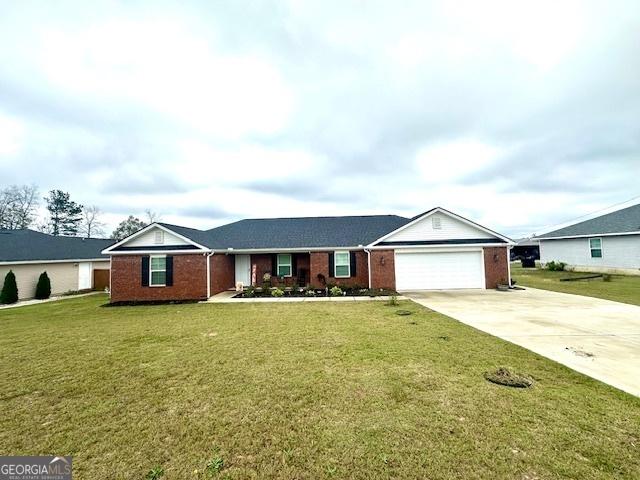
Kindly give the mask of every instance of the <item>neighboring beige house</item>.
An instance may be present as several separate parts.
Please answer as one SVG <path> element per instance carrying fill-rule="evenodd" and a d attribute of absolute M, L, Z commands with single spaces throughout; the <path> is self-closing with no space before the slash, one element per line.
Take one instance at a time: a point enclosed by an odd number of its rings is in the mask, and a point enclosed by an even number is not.
<path fill-rule="evenodd" d="M 19 299 L 34 298 L 37 281 L 41 273 L 46 271 L 51 281 L 52 295 L 73 291 L 95 289 L 103 289 L 109 285 L 110 258 L 101 254 L 100 251 L 112 244 L 114 240 L 96 239 L 86 239 L 75 237 L 54 236 L 27 229 L 19 230 L 0 230 L 0 290 L 6 275 L 11 269 L 16 276 Z"/>

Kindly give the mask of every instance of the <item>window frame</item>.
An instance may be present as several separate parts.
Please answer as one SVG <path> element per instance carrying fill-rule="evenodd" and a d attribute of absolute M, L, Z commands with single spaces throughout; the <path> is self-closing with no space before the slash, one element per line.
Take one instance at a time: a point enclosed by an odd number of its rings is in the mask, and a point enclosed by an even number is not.
<path fill-rule="evenodd" d="M 277 254 L 276 263 L 276 274 L 278 277 L 289 278 L 293 276 L 293 255 L 290 253 L 284 253 L 282 254 Z M 280 268 L 281 266 L 285 267 L 289 267 L 289 275 L 280 275 Z M 289 259 L 288 263 L 284 262 L 281 262 L 281 258 L 288 255 Z"/>
<path fill-rule="evenodd" d="M 351 253 L 348 251 L 335 251 L 334 254 L 334 278 L 351 278 Z M 338 275 L 337 270 L 338 267 L 344 267 L 345 265 L 347 268 L 347 275 Z M 338 264 L 338 255 L 346 255 L 346 265 L 343 263 Z"/>
<path fill-rule="evenodd" d="M 154 244 L 159 245 L 165 244 L 164 243 L 164 231 L 160 229 L 157 229 L 154 233 Z"/>
<path fill-rule="evenodd" d="M 433 216 L 432 219 L 432 229 L 435 230 L 442 230 L 442 218 L 438 216 Z"/>
<path fill-rule="evenodd" d="M 166 278 L 167 266 L 166 261 L 167 255 L 150 255 L 149 258 L 149 287 L 166 287 Z M 153 283 L 153 272 L 164 272 L 165 276 L 164 284 L 157 284 Z M 153 258 L 160 258 L 164 259 L 164 269 L 153 269 Z"/>
<path fill-rule="evenodd" d="M 588 243 L 590 255 L 590 258 L 595 259 L 599 259 L 603 258 L 603 242 L 601 237 L 593 237 L 588 239 Z M 598 240 L 600 244 L 599 248 L 594 248 L 592 245 L 592 240 Z M 599 251 L 601 255 L 597 256 L 594 256 L 593 253 L 595 251 Z"/>

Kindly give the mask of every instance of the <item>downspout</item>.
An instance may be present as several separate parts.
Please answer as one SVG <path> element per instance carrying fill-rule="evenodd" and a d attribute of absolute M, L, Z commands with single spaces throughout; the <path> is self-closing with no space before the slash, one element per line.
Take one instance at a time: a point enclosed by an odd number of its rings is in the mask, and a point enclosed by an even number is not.
<path fill-rule="evenodd" d="M 367 253 L 368 269 L 368 288 L 369 290 L 372 288 L 371 273 L 371 260 L 370 253 L 371 253 L 370 249 L 365 249 L 363 250 Z"/>
<path fill-rule="evenodd" d="M 211 281 L 210 262 L 210 258 L 214 253 L 212 250 L 210 253 L 206 254 L 206 262 L 207 284 L 207 299 L 211 297 L 211 286 L 210 279 Z"/>
<path fill-rule="evenodd" d="M 513 246 L 508 246 L 507 250 L 507 254 L 508 274 L 508 283 L 509 287 L 512 287 L 511 280 L 511 264 L 510 255 L 512 247 Z"/>

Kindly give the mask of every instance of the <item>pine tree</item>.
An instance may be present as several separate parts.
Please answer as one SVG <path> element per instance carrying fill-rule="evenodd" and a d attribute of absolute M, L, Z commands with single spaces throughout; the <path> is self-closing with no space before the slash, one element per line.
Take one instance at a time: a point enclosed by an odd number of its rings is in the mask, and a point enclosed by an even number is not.
<path fill-rule="evenodd" d="M 35 298 L 38 299 L 48 299 L 51 294 L 51 284 L 49 278 L 45 270 L 39 277 L 38 282 L 36 287 Z"/>
<path fill-rule="evenodd" d="M 70 200 L 70 194 L 59 190 L 53 190 L 49 192 L 49 196 L 45 198 L 50 216 L 51 231 L 53 235 L 64 235 L 73 236 L 77 235 L 80 224 L 82 220 L 82 205 Z"/>
<path fill-rule="evenodd" d="M 0 304 L 10 304 L 18 302 L 18 290 L 16 281 L 15 274 L 10 270 L 5 277 L 4 283 L 1 291 L 0 292 Z"/>

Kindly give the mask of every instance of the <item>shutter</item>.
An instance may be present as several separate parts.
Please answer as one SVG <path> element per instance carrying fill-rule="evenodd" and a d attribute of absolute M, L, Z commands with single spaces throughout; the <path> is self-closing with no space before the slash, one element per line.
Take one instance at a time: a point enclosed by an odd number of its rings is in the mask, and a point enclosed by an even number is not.
<path fill-rule="evenodd" d="M 334 252 L 329 252 L 328 255 L 328 260 L 329 270 L 328 277 L 335 277 L 334 257 Z"/>
<path fill-rule="evenodd" d="M 296 255 L 292 253 L 291 256 L 291 260 L 292 266 L 291 271 L 292 269 L 292 276 L 296 277 L 297 275 L 297 259 Z"/>
<path fill-rule="evenodd" d="M 142 259 L 141 281 L 141 286 L 145 287 L 149 286 L 149 265 L 150 257 L 148 256 L 143 256 Z"/>
<path fill-rule="evenodd" d="M 356 277 L 356 252 L 352 251 L 350 253 L 350 276 L 352 277 Z"/>
<path fill-rule="evenodd" d="M 271 257 L 271 263 L 272 261 L 271 270 L 271 275 L 273 276 L 277 276 L 277 254 L 272 254 Z"/>
<path fill-rule="evenodd" d="M 173 256 L 166 256 L 166 270 L 165 285 L 168 286 L 173 286 Z"/>

